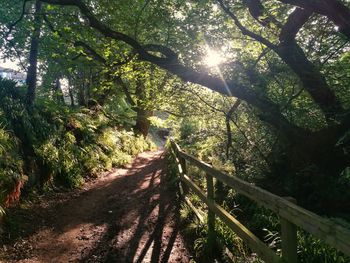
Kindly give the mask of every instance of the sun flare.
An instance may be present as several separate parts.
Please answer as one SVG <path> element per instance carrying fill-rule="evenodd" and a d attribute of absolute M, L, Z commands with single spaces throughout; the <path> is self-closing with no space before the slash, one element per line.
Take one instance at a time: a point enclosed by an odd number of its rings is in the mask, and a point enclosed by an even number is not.
<path fill-rule="evenodd" d="M 221 54 L 214 50 L 207 49 L 207 53 L 204 59 L 204 63 L 209 67 L 213 67 L 217 66 L 223 62 L 224 60 L 224 59 L 221 55 Z"/>

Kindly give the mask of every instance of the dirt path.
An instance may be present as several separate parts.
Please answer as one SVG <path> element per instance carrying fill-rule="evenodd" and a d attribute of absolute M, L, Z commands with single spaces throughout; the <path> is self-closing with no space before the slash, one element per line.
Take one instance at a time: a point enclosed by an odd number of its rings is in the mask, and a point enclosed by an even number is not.
<path fill-rule="evenodd" d="M 47 203 L 24 213 L 24 226 L 28 226 L 31 230 L 23 230 L 25 237 L 17 240 L 14 245 L 1 247 L 0 258 L 6 259 L 2 262 L 190 262 L 190 256 L 178 231 L 178 211 L 173 199 L 173 194 L 168 191 L 165 177 L 163 151 L 141 153 L 134 161 L 129 169 L 118 169 L 94 182 L 87 184 L 84 189 L 69 194 L 65 193 L 57 194 Z"/>

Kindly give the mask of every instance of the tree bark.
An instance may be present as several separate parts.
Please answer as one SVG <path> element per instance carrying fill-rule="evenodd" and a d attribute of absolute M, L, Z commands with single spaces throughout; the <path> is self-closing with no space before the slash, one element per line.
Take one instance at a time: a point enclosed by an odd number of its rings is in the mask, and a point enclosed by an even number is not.
<path fill-rule="evenodd" d="M 310 95 L 314 101 L 320 108 L 324 114 L 327 120 L 331 123 L 338 118 L 336 117 L 344 111 L 341 104 L 336 97 L 334 93 L 330 88 L 324 77 L 320 72 L 306 57 L 303 51 L 299 45 L 294 41 L 288 41 L 288 42 L 280 44 L 276 51 L 281 58 L 293 71 L 299 78 L 303 84 L 304 87 Z"/>
<path fill-rule="evenodd" d="M 305 9 L 308 9 L 316 13 L 326 16 L 338 26 L 340 32 L 344 34 L 350 40 L 350 9 L 346 6 L 339 0 L 285 0 L 279 0 L 279 1 L 293 5 L 298 6 Z"/>
<path fill-rule="evenodd" d="M 73 107 L 75 106 L 75 102 L 72 86 L 72 80 L 69 76 L 68 78 L 68 89 L 70 100 L 71 106 Z"/>
<path fill-rule="evenodd" d="M 81 83 L 76 83 L 76 85 L 74 86 L 78 87 L 77 97 L 79 106 L 84 106 L 86 107 L 88 103 L 87 104 L 86 91 L 86 82 L 85 75 L 83 71 L 79 71 L 78 74 L 78 78 L 76 81 L 76 82 L 78 81 Z"/>
<path fill-rule="evenodd" d="M 26 101 L 28 106 L 33 106 L 35 99 L 35 95 L 37 83 L 37 66 L 39 46 L 42 21 L 41 10 L 42 12 L 42 2 L 38 0 L 35 2 L 34 25 L 34 30 L 31 38 L 31 42 L 29 60 L 29 68 L 28 68 L 26 81 L 27 89 Z"/>
<path fill-rule="evenodd" d="M 229 159 L 230 153 L 230 149 L 232 146 L 232 132 L 230 122 L 230 117 L 228 116 L 227 115 L 225 119 L 226 129 L 227 142 L 226 145 L 226 159 Z"/>
<path fill-rule="evenodd" d="M 225 114 L 226 133 L 227 137 L 226 152 L 226 158 L 229 159 L 230 149 L 232 146 L 232 131 L 231 127 L 230 122 L 232 118 L 233 113 L 235 112 L 242 102 L 241 100 L 237 100 L 232 106 L 229 111 Z"/>
<path fill-rule="evenodd" d="M 150 125 L 150 121 L 148 118 L 152 116 L 153 116 L 153 111 L 140 108 L 138 108 L 136 112 L 137 112 L 136 124 L 135 127 L 136 131 L 144 136 L 144 138 L 146 138 L 149 132 Z"/>
<path fill-rule="evenodd" d="M 60 79 L 58 78 L 57 78 L 54 85 L 54 95 L 55 99 L 58 103 L 62 103 L 63 105 L 64 101 L 64 97 L 61 85 Z"/>

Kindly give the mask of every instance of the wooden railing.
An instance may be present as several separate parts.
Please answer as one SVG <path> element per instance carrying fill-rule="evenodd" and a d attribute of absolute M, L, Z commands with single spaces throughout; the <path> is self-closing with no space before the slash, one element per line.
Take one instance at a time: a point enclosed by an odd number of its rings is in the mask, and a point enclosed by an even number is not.
<path fill-rule="evenodd" d="M 215 235 L 215 215 L 219 218 L 241 238 L 255 252 L 267 263 L 274 262 L 281 262 L 294 263 L 298 262 L 297 251 L 297 227 L 301 228 L 335 248 L 350 256 L 350 230 L 325 218 L 323 218 L 301 207 L 297 206 L 294 202 L 278 196 L 247 182 L 219 171 L 213 168 L 209 165 L 182 151 L 178 145 L 172 140 L 171 145 L 178 167 L 181 181 L 184 185 L 192 190 L 208 207 L 208 227 L 209 237 Z M 233 188 L 239 193 L 255 201 L 260 205 L 273 211 L 279 215 L 281 226 L 282 252 L 282 258 L 280 257 L 233 216 L 219 205 L 215 203 L 213 177 Z M 187 162 L 197 167 L 206 173 L 207 189 L 207 193 L 203 192 L 189 177 L 186 170 L 186 166 Z"/>

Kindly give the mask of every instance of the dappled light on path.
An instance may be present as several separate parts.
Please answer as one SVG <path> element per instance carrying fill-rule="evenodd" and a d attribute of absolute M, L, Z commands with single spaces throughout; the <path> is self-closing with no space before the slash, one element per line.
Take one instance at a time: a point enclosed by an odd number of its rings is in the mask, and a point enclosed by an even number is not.
<path fill-rule="evenodd" d="M 31 251 L 26 257 L 8 258 L 8 262 L 189 262 L 190 256 L 179 232 L 179 217 L 178 206 L 173 199 L 175 195 L 169 191 L 164 170 L 165 166 L 163 152 L 148 152 L 140 154 L 127 169 L 117 169 L 96 181 L 87 185 L 85 189 L 72 199 L 65 201 L 53 209 L 45 208 L 40 212 L 49 221 L 25 239 L 32 245 Z"/>

